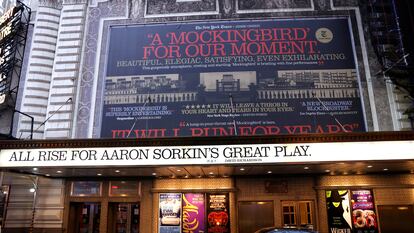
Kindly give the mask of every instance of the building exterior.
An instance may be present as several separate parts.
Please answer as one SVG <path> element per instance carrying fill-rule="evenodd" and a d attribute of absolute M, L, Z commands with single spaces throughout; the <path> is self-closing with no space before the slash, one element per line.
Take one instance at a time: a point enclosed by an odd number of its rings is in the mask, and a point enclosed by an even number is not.
<path fill-rule="evenodd" d="M 409 110 L 413 105 L 409 89 L 403 89 L 389 71 L 409 56 L 400 49 L 396 60 L 382 57 L 399 37 L 384 41 L 375 20 L 382 16 L 376 8 L 394 5 L 379 1 L 329 0 L 75 0 L 25 1 L 32 11 L 26 35 L 19 74 L 1 80 L 17 80 L 16 91 L 0 90 L 2 95 L 15 94 L 11 105 L 0 104 L 2 133 L 15 140 L 0 140 L 0 158 L 2 193 L 0 225 L 3 232 L 162 233 L 176 232 L 251 233 L 268 226 L 309 228 L 322 233 L 345 232 L 411 232 L 414 225 L 414 135 Z"/>

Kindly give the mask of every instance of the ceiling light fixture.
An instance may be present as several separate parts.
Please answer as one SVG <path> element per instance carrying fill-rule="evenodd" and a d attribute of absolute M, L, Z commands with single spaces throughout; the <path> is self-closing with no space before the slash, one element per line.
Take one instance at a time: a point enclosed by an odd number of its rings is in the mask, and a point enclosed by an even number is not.
<path fill-rule="evenodd" d="M 240 168 L 240 171 L 244 171 L 246 169 L 244 168 Z"/>
<path fill-rule="evenodd" d="M 97 173 L 97 176 L 102 176 L 102 174 L 101 173 Z"/>
<path fill-rule="evenodd" d="M 303 168 L 306 170 L 308 170 L 310 168 L 306 166 L 306 167 Z"/>
<path fill-rule="evenodd" d="M 37 171 L 39 169 L 35 167 L 34 166 L 33 171 Z"/>
<path fill-rule="evenodd" d="M 389 169 L 388 168 L 384 168 L 383 171 L 388 171 Z"/>
<path fill-rule="evenodd" d="M 372 165 L 368 165 L 367 168 L 372 168 L 373 166 Z"/>
<path fill-rule="evenodd" d="M 56 173 L 60 173 L 59 174 L 63 172 L 61 170 L 57 170 L 59 171 L 56 171 Z"/>
<path fill-rule="evenodd" d="M 115 173 L 120 173 L 120 170 L 115 170 Z"/>
<path fill-rule="evenodd" d="M 271 171 L 267 171 L 268 174 L 271 174 L 273 172 Z"/>

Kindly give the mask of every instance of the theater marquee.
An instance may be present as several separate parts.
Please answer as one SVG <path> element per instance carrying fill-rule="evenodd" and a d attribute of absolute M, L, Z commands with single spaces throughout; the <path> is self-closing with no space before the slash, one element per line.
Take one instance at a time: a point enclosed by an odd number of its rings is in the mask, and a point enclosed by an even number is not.
<path fill-rule="evenodd" d="M 318 143 L 271 144 L 233 145 L 174 146 L 105 148 L 82 148 L 8 149 L 0 151 L 0 167 L 88 167 L 111 166 L 151 166 L 174 165 L 196 165 L 243 164 L 273 164 L 319 162 L 358 161 L 410 160 L 414 160 L 414 141 L 378 141 L 374 142 L 352 142 Z"/>

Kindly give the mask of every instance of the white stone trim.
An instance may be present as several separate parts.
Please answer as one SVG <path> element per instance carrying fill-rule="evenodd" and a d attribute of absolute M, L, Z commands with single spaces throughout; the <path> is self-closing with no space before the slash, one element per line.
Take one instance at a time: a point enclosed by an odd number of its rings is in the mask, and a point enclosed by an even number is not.
<path fill-rule="evenodd" d="M 124 16 L 118 17 L 107 18 L 103 19 L 101 17 L 99 24 L 99 28 L 97 42 L 97 51 L 94 70 L 93 75 L 93 83 L 91 99 L 90 111 L 89 122 L 88 134 L 87 138 L 92 138 L 93 136 L 93 130 L 95 122 L 96 105 L 97 85 L 98 85 L 99 69 L 100 69 L 99 64 L 101 56 L 101 49 L 103 41 L 102 42 L 104 21 L 120 20 L 128 18 L 129 6 L 128 2 L 126 2 L 126 13 Z M 81 94 L 78 92 L 77 97 Z"/>

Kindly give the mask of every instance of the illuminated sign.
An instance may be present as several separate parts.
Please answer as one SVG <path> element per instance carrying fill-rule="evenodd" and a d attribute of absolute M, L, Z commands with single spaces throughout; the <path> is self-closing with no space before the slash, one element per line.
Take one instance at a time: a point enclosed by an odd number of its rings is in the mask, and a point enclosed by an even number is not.
<path fill-rule="evenodd" d="M 67 167 L 71 166 L 80 167 L 119 166 L 143 166 L 172 165 L 207 165 L 230 164 L 277 164 L 315 162 L 360 161 L 414 160 L 414 141 L 380 141 L 376 142 L 349 142 L 327 143 L 303 143 L 281 144 L 258 144 L 236 145 L 217 145 L 175 146 L 104 148 L 55 148 L 33 149 L 14 149 L 0 150 L 0 167 L 44 167 Z"/>
<path fill-rule="evenodd" d="M 18 5 L 8 10 L 5 14 L 0 17 L 0 104 L 5 104 L 10 99 L 15 99 L 8 96 L 8 95 L 13 89 L 15 93 L 15 88 L 11 83 L 15 83 L 14 79 L 18 79 L 20 74 L 23 57 L 23 51 L 21 51 L 24 47 L 26 39 L 28 24 L 30 17 L 30 9 L 20 2 Z M 7 103 L 8 105 L 13 107 L 15 103 Z"/>
<path fill-rule="evenodd" d="M 104 138 L 145 138 L 280 135 L 316 133 L 327 134 L 346 132 L 366 132 L 366 127 L 362 105 L 358 73 L 349 18 L 343 17 L 311 18 L 211 21 L 203 22 L 110 26 L 109 37 L 100 136 Z"/>

